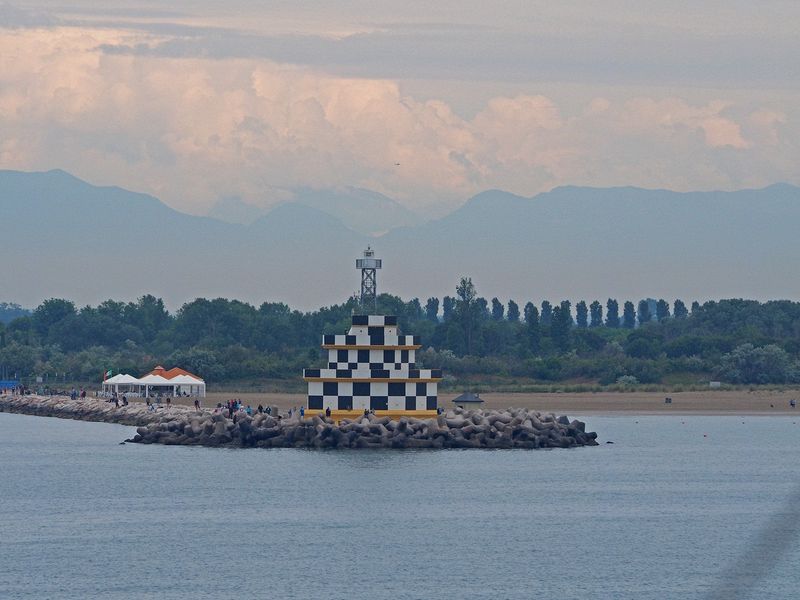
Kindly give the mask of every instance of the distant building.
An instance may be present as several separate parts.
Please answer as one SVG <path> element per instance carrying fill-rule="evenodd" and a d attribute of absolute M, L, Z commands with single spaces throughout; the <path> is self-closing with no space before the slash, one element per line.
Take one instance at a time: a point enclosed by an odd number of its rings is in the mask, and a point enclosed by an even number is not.
<path fill-rule="evenodd" d="M 484 400 L 480 398 L 477 393 L 466 392 L 455 398 L 452 402 L 458 407 L 470 409 L 480 408 Z"/>

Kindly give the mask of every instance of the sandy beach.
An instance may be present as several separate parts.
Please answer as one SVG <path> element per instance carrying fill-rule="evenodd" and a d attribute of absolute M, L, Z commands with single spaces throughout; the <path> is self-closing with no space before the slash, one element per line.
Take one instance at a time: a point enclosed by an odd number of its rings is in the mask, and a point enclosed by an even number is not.
<path fill-rule="evenodd" d="M 541 411 L 572 415 L 581 414 L 656 414 L 753 415 L 798 414 L 799 409 L 792 409 L 789 404 L 792 398 L 800 400 L 800 390 L 780 391 L 754 391 L 717 391 L 664 393 L 660 392 L 547 393 L 486 393 L 481 396 L 485 401 L 483 408 L 495 409 L 513 407 L 529 408 Z M 277 406 L 282 409 L 304 405 L 306 397 L 302 394 L 215 392 L 210 392 L 202 403 L 207 407 L 236 397 L 255 408 L 258 404 Z M 450 407 L 457 394 L 445 393 L 439 395 L 440 407 Z M 191 404 L 190 399 L 178 399 L 179 403 Z M 665 403 L 665 395 L 672 398 L 672 404 Z"/>

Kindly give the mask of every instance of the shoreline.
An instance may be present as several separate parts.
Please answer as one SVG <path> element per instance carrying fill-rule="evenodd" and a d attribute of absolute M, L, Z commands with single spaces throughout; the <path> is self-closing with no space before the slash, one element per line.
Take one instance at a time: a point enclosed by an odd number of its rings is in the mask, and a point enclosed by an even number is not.
<path fill-rule="evenodd" d="M 629 392 L 625 393 L 605 392 L 554 393 L 488 393 L 480 396 L 485 402 L 479 408 L 483 410 L 505 410 L 511 408 L 519 408 L 546 413 L 600 416 L 769 416 L 800 417 L 800 408 L 792 409 L 789 404 L 790 399 L 800 399 L 800 395 L 795 391 L 706 391 L 702 392 L 680 392 L 671 394 L 672 404 L 664 403 L 665 394 L 661 392 Z M 97 420 L 135 426 L 144 425 L 162 419 L 168 415 L 194 414 L 193 398 L 174 398 L 170 410 L 163 406 L 156 413 L 148 413 L 143 399 L 131 397 L 129 407 L 117 407 L 91 395 L 83 401 L 99 416 Z M 202 401 L 203 411 L 211 411 L 218 403 L 237 398 L 256 409 L 259 404 L 276 407 L 282 411 L 306 405 L 305 394 L 236 392 L 210 392 Z M 456 393 L 440 394 L 440 406 L 446 410 L 454 408 L 452 401 Z M 60 398 L 62 403 L 71 401 L 64 396 L 31 396 L 25 398 L 39 399 Z M 28 414 L 36 414 L 36 401 L 32 401 Z M 17 396 L 0 396 L 3 405 Z M 0 407 L 0 411 L 15 412 L 10 409 Z M 64 418 L 77 418 L 88 420 L 83 417 L 71 417 L 65 414 Z"/>
<path fill-rule="evenodd" d="M 710 391 L 678 393 L 647 392 L 511 393 L 485 393 L 480 396 L 485 401 L 480 408 L 484 410 L 499 410 L 511 407 L 528 409 L 546 413 L 593 415 L 645 415 L 764 416 L 800 416 L 800 408 L 793 409 L 788 405 L 791 399 L 800 400 L 800 394 L 797 390 L 781 391 Z M 282 410 L 305 405 L 306 394 L 237 392 L 210 392 L 202 403 L 205 408 L 214 407 L 216 403 L 238 398 L 255 409 L 259 404 L 277 406 Z M 439 394 L 439 406 L 447 410 L 453 408 L 452 400 L 459 394 L 450 392 Z M 191 405 L 192 398 L 177 398 L 174 403 L 180 405 Z M 667 405 L 664 401 L 665 397 L 672 397 L 672 403 Z"/>

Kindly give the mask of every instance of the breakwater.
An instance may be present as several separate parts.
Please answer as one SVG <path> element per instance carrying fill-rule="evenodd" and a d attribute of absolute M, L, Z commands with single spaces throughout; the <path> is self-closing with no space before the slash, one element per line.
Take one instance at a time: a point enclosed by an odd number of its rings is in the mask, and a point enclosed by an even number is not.
<path fill-rule="evenodd" d="M 133 426 L 141 426 L 161 422 L 166 419 L 177 418 L 190 413 L 197 414 L 191 407 L 177 406 L 150 411 L 147 406 L 141 403 L 132 403 L 127 406 L 117 407 L 113 404 L 96 398 L 72 399 L 67 396 L 3 395 L 0 399 L 0 412 L 52 417 L 95 422 L 102 422 Z"/>
<path fill-rule="evenodd" d="M 563 448 L 597 445 L 595 432 L 586 432 L 584 423 L 561 416 L 524 409 L 474 411 L 457 408 L 429 419 L 406 417 L 395 420 L 370 414 L 356 419 L 335 421 L 320 415 L 305 418 L 296 413 L 279 418 L 275 415 L 259 414 L 251 416 L 241 413 L 233 420 L 220 412 L 197 412 L 190 408 L 177 406 L 152 412 L 140 404 L 117 408 L 113 405 L 93 399 L 76 400 L 60 397 L 7 397 L 0 397 L 0 411 L 138 426 L 136 435 L 128 441 L 147 444 L 194 445 L 218 447 L 311 448 Z"/>

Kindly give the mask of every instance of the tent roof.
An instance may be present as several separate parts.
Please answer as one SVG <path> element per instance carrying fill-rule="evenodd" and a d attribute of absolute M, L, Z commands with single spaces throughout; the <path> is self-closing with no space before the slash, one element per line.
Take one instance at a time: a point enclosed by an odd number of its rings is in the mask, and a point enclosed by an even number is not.
<path fill-rule="evenodd" d="M 178 367 L 174 367 L 166 371 L 162 366 L 157 366 L 150 373 L 150 375 L 160 376 L 170 380 L 178 376 L 188 376 L 200 381 L 204 381 L 200 377 Z"/>
<path fill-rule="evenodd" d="M 107 379 L 102 383 L 106 384 L 138 384 L 140 380 L 128 374 L 118 374 L 114 376 Z"/>
<path fill-rule="evenodd" d="M 476 394 L 470 392 L 466 392 L 455 398 L 452 402 L 455 403 L 482 403 L 485 401 Z"/>
<path fill-rule="evenodd" d="M 205 385 L 205 382 L 201 379 L 197 378 L 187 375 L 179 375 L 170 379 L 169 382 L 173 384 L 196 385 Z"/>
<path fill-rule="evenodd" d="M 138 380 L 138 383 L 145 385 L 170 385 L 171 383 L 169 380 L 157 375 L 149 374 Z"/>

